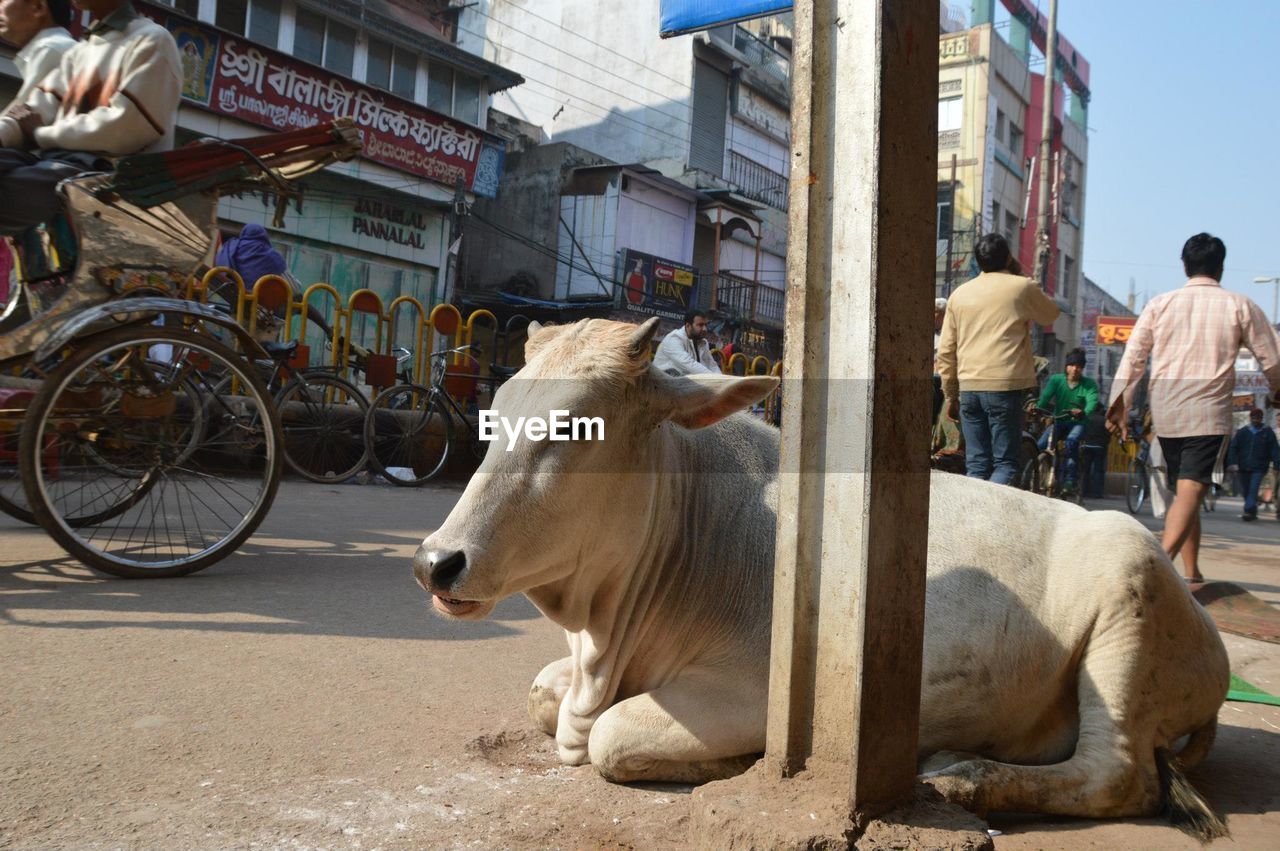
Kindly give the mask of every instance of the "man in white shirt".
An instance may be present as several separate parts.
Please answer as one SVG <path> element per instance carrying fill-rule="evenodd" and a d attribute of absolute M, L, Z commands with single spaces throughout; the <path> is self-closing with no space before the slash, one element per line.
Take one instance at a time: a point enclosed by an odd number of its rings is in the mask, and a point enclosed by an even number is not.
<path fill-rule="evenodd" d="M 110 157 L 171 149 L 182 85 L 181 63 L 174 39 L 166 29 L 136 12 L 129 0 L 73 0 L 74 8 L 91 13 L 93 20 L 81 41 L 63 55 L 59 68 L 39 83 L 24 103 L 0 117 L 0 199 L 0 235 L 14 236 L 55 216 L 61 206 L 54 187 L 63 179 L 88 171 L 111 169 Z"/>
<path fill-rule="evenodd" d="M 674 330 L 664 337 L 657 350 L 654 360 L 654 366 L 674 376 L 694 373 L 721 373 L 720 369 L 711 355 L 707 337 L 708 327 L 706 313 L 697 309 L 689 309 L 685 314 L 683 326 Z"/>
<path fill-rule="evenodd" d="M 22 86 L 3 114 L 25 103 L 38 84 L 59 67 L 62 55 L 76 43 L 66 28 L 72 20 L 69 0 L 0 0 L 0 37 L 20 47 L 13 60 L 22 78 Z"/>

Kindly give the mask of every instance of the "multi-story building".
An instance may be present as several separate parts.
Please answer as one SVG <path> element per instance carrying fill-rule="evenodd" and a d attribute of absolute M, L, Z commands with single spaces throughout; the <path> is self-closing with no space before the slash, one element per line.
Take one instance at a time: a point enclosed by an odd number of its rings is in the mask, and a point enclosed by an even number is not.
<path fill-rule="evenodd" d="M 723 331 L 761 354 L 780 351 L 785 274 L 790 92 L 790 15 L 783 15 L 665 40 L 660 39 L 658 0 L 603 8 L 594 0 L 552 0 L 534 5 L 481 0 L 462 9 L 458 25 L 460 45 L 519 72 L 526 83 L 494 96 L 494 127 L 511 127 L 510 116 L 519 119 L 526 138 L 508 160 L 502 202 L 477 204 L 475 233 L 484 233 L 486 221 L 504 231 L 464 242 L 463 283 L 478 291 L 503 289 L 514 275 L 524 283 L 530 295 L 548 301 L 613 298 L 618 312 L 655 313 L 674 321 L 686 303 L 712 307 Z M 542 200 L 509 204 L 505 185 L 533 188 Z M 554 150 L 518 148 L 548 142 Z"/>
<path fill-rule="evenodd" d="M 1044 164 L 1039 162 L 1044 75 L 1031 70 L 1033 41 L 1043 46 L 1044 20 L 1029 0 L 1001 0 L 1009 19 L 996 23 L 996 0 L 974 0 L 972 27 L 944 24 L 939 43 L 939 155 L 936 289 L 941 296 L 978 273 L 972 246 L 983 233 L 997 232 L 1006 235 L 1026 273 L 1035 275 L 1037 181 Z M 1086 129 L 1089 65 L 1063 35 L 1058 35 L 1059 82 L 1053 102 L 1050 219 L 1051 261 L 1043 285 L 1062 307 L 1063 315 L 1045 335 L 1041 352 L 1060 365 L 1062 355 L 1081 339 L 1081 274 L 1087 145 Z"/>
<path fill-rule="evenodd" d="M 178 145 L 206 135 L 230 139 L 313 125 L 337 116 L 349 116 L 365 133 L 365 155 L 351 162 L 338 164 L 306 180 L 301 205 L 289 205 L 283 228 L 272 228 L 275 199 L 247 194 L 221 200 L 218 217 L 225 235 L 251 222 L 267 226 L 294 273 L 303 283 L 329 282 L 345 297 L 359 288 L 370 288 L 387 303 L 398 295 L 415 295 L 428 308 L 443 298 L 454 196 L 468 202 L 496 192 L 504 154 L 503 141 L 483 130 L 490 97 L 522 82 L 519 75 L 456 45 L 456 12 L 443 0 L 412 3 L 387 0 L 170 0 L 166 3 L 134 1 L 136 9 L 166 25 L 178 42 L 185 78 L 178 120 Z M 0 97 L 11 97 L 18 83 L 11 50 L 0 49 Z"/>
<path fill-rule="evenodd" d="M 1085 374 L 1098 382 L 1101 397 L 1108 399 L 1112 382 L 1123 353 L 1123 346 L 1118 344 L 1104 345 L 1097 338 L 1097 323 L 1099 317 L 1131 317 L 1136 316 L 1125 303 L 1115 298 L 1083 274 L 1081 280 L 1080 347 L 1084 349 L 1087 357 Z"/>

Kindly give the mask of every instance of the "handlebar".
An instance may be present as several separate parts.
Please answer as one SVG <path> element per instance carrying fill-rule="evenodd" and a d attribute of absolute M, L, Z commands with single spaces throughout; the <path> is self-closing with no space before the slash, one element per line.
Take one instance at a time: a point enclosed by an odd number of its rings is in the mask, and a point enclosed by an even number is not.
<path fill-rule="evenodd" d="M 474 360 L 474 357 L 470 354 L 474 351 L 478 351 L 479 347 L 473 344 L 468 345 L 431 353 L 429 357 L 432 359 L 443 358 L 451 354 L 466 354 Z"/>

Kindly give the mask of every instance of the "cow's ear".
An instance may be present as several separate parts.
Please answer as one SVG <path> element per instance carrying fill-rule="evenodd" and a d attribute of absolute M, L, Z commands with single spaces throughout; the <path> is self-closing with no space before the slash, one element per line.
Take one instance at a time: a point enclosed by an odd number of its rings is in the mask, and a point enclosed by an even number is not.
<path fill-rule="evenodd" d="M 527 335 L 524 352 L 526 363 L 530 360 L 536 352 L 557 335 L 561 331 L 563 326 L 551 325 L 545 326 L 533 319 L 527 327 Z"/>
<path fill-rule="evenodd" d="M 697 374 L 668 379 L 664 377 L 659 379 L 659 393 L 670 406 L 669 420 L 688 429 L 706 428 L 734 413 L 745 409 L 764 398 L 776 389 L 781 379 L 775 376 L 748 376 L 744 377 L 710 374 Z"/>
<path fill-rule="evenodd" d="M 634 361 L 646 361 L 650 353 L 653 338 L 659 326 L 659 317 L 654 316 L 637 327 L 628 341 L 628 356 Z"/>

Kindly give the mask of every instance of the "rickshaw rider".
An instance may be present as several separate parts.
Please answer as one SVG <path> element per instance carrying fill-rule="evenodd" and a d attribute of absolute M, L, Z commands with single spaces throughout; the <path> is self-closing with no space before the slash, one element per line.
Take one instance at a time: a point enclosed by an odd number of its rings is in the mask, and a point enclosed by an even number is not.
<path fill-rule="evenodd" d="M 59 67 L 34 89 L 26 102 L 0 117 L 0 196 L 6 200 L 0 208 L 0 235 L 16 236 L 32 226 L 54 219 L 61 206 L 54 189 L 59 181 L 84 172 L 108 170 L 113 166 L 108 158 L 173 148 L 176 115 L 182 88 L 181 63 L 174 39 L 164 27 L 138 14 L 128 0 L 71 0 L 77 10 L 90 12 L 93 19 L 83 40 L 66 52 Z"/>

